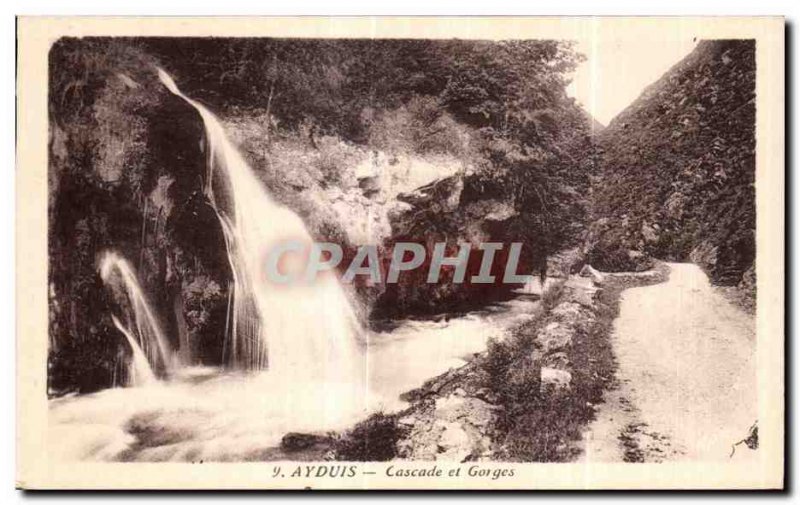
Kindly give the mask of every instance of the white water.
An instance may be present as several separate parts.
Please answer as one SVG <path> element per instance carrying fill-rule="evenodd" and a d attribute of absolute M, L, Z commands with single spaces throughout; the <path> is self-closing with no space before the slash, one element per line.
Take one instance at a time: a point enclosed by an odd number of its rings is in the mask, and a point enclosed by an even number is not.
<path fill-rule="evenodd" d="M 169 348 L 166 338 L 147 300 L 131 264 L 115 252 L 108 251 L 101 257 L 99 269 L 101 277 L 106 284 L 119 292 L 125 292 L 130 308 L 127 312 L 128 328 L 123 325 L 117 317 L 112 315 L 115 326 L 123 335 L 131 347 L 132 357 L 128 367 L 128 385 L 143 385 L 155 380 L 154 368 L 163 370 L 166 374 L 170 373 L 174 365 L 173 355 Z"/>
<path fill-rule="evenodd" d="M 178 370 L 171 379 L 149 387 L 113 388 L 92 394 L 60 398 L 51 401 L 49 443 L 53 457 L 68 460 L 205 461 L 250 461 L 270 458 L 270 450 L 278 446 L 283 435 L 289 432 L 323 432 L 319 416 L 304 414 L 306 401 L 320 401 L 319 391 L 294 386 L 291 396 L 282 395 L 285 385 L 272 380 L 270 372 L 227 372 L 219 369 L 194 367 Z M 502 337 L 507 330 L 531 317 L 538 302 L 525 296 L 445 321 L 402 321 L 393 330 L 371 334 L 366 352 L 368 367 L 368 392 L 373 400 L 370 410 L 389 412 L 397 411 L 407 406 L 399 398 L 400 394 L 421 385 L 429 379 L 465 363 L 465 358 L 485 349 L 487 338 Z M 349 428 L 369 414 L 364 415 L 327 423 L 327 428 L 338 430 Z M 331 398 L 330 405 L 335 408 L 337 395 L 346 393 L 328 384 L 323 392 Z M 292 415 L 293 408 L 301 415 Z"/>
<path fill-rule="evenodd" d="M 157 380 L 155 375 L 144 353 L 135 338 L 130 332 L 116 317 L 112 315 L 112 319 L 115 326 L 125 337 L 132 351 L 132 357 L 128 369 L 128 385 L 135 386 L 144 386 L 154 384 Z"/>

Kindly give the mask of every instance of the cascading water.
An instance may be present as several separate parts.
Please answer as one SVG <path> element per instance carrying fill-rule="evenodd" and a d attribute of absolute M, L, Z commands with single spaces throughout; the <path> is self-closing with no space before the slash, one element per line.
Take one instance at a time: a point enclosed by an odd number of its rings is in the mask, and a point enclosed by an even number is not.
<path fill-rule="evenodd" d="M 112 319 L 115 326 L 125 337 L 132 350 L 132 358 L 128 370 L 128 384 L 132 386 L 146 386 L 156 383 L 157 380 L 148 360 L 135 338 L 131 333 L 116 317 L 112 315 Z"/>
<path fill-rule="evenodd" d="M 219 218 L 224 234 L 232 271 L 233 287 L 229 329 L 224 345 L 227 361 L 238 369 L 268 369 L 274 386 L 283 391 L 271 391 L 277 401 L 291 402 L 305 388 L 313 397 L 313 401 L 328 404 L 331 409 L 345 411 L 359 403 L 356 398 L 365 398 L 364 363 L 365 357 L 358 340 L 361 328 L 353 308 L 339 281 L 333 276 L 321 276 L 311 285 L 280 285 L 270 283 L 265 271 L 267 251 L 288 239 L 311 245 L 312 239 L 301 218 L 289 209 L 273 200 L 253 171 L 227 137 L 221 123 L 206 107 L 182 94 L 170 76 L 159 69 L 159 78 L 171 92 L 185 100 L 198 111 L 204 122 L 207 140 L 208 172 L 206 180 L 206 195 Z M 223 192 L 221 201 L 216 193 L 220 188 Z M 328 408 L 324 415 L 333 414 Z"/>
<path fill-rule="evenodd" d="M 67 396 L 51 400 L 48 438 L 53 457 L 66 460 L 207 461 L 259 461 L 287 456 L 275 452 L 286 432 L 337 432 L 351 427 L 376 409 L 394 412 L 406 407 L 399 395 L 462 362 L 464 357 L 484 349 L 487 338 L 501 338 L 505 330 L 532 316 L 536 302 L 526 299 L 507 302 L 487 312 L 478 312 L 440 322 L 402 321 L 393 331 L 371 334 L 368 353 L 359 341 L 360 326 L 344 290 L 334 276 L 322 276 L 314 284 L 271 285 L 263 272 L 266 251 L 282 240 L 312 242 L 300 217 L 271 199 L 252 170 L 226 137 L 221 124 L 204 106 L 183 96 L 167 74 L 158 72 L 167 88 L 190 103 L 201 115 L 206 127 L 208 163 L 206 194 L 222 225 L 232 273 L 227 330 L 225 334 L 225 357 L 234 370 L 177 365 L 129 263 L 113 251 L 102 258 L 100 272 L 105 282 L 130 301 L 130 316 L 113 320 L 134 350 L 129 375 L 136 385 L 151 382 L 165 369 L 167 378 L 158 388 L 112 388 L 89 395 Z M 180 338 L 179 354 L 192 346 L 188 334 Z"/>
<path fill-rule="evenodd" d="M 129 368 L 129 385 L 141 385 L 155 381 L 154 369 L 162 371 L 168 375 L 173 367 L 173 357 L 164 334 L 140 286 L 133 268 L 128 261 L 115 252 L 108 251 L 103 254 L 99 267 L 101 277 L 106 284 L 124 290 L 130 305 L 129 324 L 132 330 L 125 327 L 116 317 L 112 316 L 115 326 L 125 337 L 132 349 L 133 356 Z M 132 336 L 135 330 L 136 337 Z"/>

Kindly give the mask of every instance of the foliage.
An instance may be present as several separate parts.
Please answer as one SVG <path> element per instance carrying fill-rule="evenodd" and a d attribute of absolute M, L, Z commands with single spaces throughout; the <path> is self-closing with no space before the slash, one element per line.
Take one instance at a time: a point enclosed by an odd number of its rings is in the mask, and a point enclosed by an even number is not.
<path fill-rule="evenodd" d="M 640 253 L 626 249 L 623 245 L 618 242 L 610 242 L 606 240 L 602 240 L 594 245 L 588 250 L 586 260 L 588 264 L 604 272 L 635 272 L 647 270 L 652 267 L 653 263 L 650 258 Z"/>
<path fill-rule="evenodd" d="M 206 275 L 197 275 L 182 288 L 184 303 L 185 316 L 190 328 L 202 329 L 207 325 L 214 309 L 224 302 L 223 298 L 226 296 L 222 291 L 218 283 Z"/>
<path fill-rule="evenodd" d="M 400 436 L 400 431 L 397 426 L 395 417 L 377 413 L 359 424 L 336 440 L 334 444 L 334 449 L 337 460 L 348 461 L 388 461 L 394 458 L 396 454 L 396 444 Z"/>
<path fill-rule="evenodd" d="M 138 42 L 159 57 L 189 94 L 211 104 L 218 111 L 247 108 L 267 113 L 266 128 L 297 133 L 315 146 L 320 135 L 334 135 L 344 140 L 391 152 L 446 153 L 469 157 L 475 167 L 483 167 L 486 180 L 502 180 L 503 193 L 512 199 L 521 216 L 516 226 L 518 238 L 527 243 L 540 264 L 547 255 L 581 239 L 592 153 L 589 118 L 566 94 L 567 75 L 581 59 L 570 42 L 541 40 L 514 41 L 356 40 L 206 39 L 144 39 Z"/>
<path fill-rule="evenodd" d="M 701 41 L 695 50 L 652 85 L 599 135 L 601 176 L 595 188 L 594 218 L 611 220 L 605 237 L 629 248 L 642 250 L 666 259 L 685 261 L 697 247 L 716 251 L 712 258 L 698 259 L 716 284 L 737 284 L 753 262 L 755 254 L 755 43 L 750 40 Z"/>

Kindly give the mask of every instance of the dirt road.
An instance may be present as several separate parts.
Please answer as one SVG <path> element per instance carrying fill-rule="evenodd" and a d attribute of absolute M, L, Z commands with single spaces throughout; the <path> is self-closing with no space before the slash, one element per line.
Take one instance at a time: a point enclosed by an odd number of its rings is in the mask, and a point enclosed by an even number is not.
<path fill-rule="evenodd" d="M 745 438 L 757 417 L 757 400 L 754 319 L 730 303 L 711 287 L 705 274 L 694 264 L 671 264 L 670 279 L 665 283 L 626 290 L 623 295 L 612 341 L 618 365 L 618 386 L 608 392 L 585 436 L 584 461 L 617 462 L 621 461 L 724 460 L 730 458 L 732 444 Z M 756 452 L 741 444 L 736 449 L 735 458 L 753 458 Z"/>

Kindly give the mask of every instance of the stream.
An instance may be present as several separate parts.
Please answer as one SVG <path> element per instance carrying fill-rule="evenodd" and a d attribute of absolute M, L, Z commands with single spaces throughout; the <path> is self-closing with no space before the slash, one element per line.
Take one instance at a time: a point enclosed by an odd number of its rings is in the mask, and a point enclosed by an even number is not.
<path fill-rule="evenodd" d="M 320 391 L 309 384 L 299 385 L 286 395 L 287 385 L 267 372 L 233 372 L 211 367 L 185 367 L 169 379 L 138 387 L 113 388 L 86 395 L 73 395 L 50 400 L 49 444 L 56 458 L 70 460 L 147 461 L 252 461 L 270 458 L 287 432 L 319 432 L 320 420 L 303 414 L 304 402 L 319 401 Z M 366 401 L 360 415 L 333 416 L 322 423 L 331 431 L 345 430 L 374 412 L 395 412 L 407 406 L 399 397 L 401 393 L 420 386 L 429 379 L 463 364 L 474 354 L 484 350 L 488 339 L 502 336 L 510 329 L 532 317 L 539 302 L 538 283 L 518 291 L 515 298 L 452 317 L 441 316 L 435 320 L 394 320 L 391 330 L 370 332 L 365 354 L 367 377 L 363 396 Z M 323 397 L 335 399 L 341 394 L 336 383 L 320 383 L 315 386 L 324 390 Z M 334 405 L 328 412 L 338 412 Z"/>

